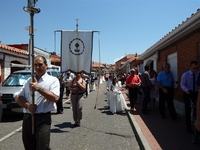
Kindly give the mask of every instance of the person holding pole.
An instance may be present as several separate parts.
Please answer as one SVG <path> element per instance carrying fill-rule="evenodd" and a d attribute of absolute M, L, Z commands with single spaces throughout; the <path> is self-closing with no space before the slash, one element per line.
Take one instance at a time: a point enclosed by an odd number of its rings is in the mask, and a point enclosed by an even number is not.
<path fill-rule="evenodd" d="M 25 150 L 50 150 L 50 137 L 51 115 L 51 111 L 57 110 L 56 109 L 56 102 L 58 101 L 60 92 L 60 85 L 59 80 L 55 77 L 51 76 L 46 72 L 47 68 L 47 62 L 44 56 L 36 56 L 34 59 L 34 67 L 36 75 L 35 76 L 34 81 L 33 83 L 31 78 L 29 78 L 21 90 L 20 90 L 15 98 L 16 101 L 23 109 L 24 114 L 22 126 L 22 138 Z M 34 134 L 32 131 L 32 126 L 34 129 Z M 33 91 L 34 96 L 30 94 L 32 94 Z M 35 104 L 31 103 L 35 101 Z M 33 97 L 35 96 L 34 100 L 33 101 Z M 34 116 L 34 121 L 33 119 Z"/>

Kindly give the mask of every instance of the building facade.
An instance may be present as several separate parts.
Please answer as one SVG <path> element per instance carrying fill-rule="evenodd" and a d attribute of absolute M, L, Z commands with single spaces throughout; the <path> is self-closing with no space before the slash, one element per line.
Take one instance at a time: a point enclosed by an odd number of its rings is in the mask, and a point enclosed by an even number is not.
<path fill-rule="evenodd" d="M 179 113 L 183 115 L 184 113 L 183 93 L 181 88 L 180 87 L 180 83 L 182 74 L 189 69 L 189 65 L 191 61 L 195 60 L 196 61 L 200 64 L 200 9 L 197 10 L 197 11 L 167 34 L 156 43 L 144 52 L 138 59 L 143 60 L 143 66 L 147 65 L 150 66 L 150 69 L 154 69 L 158 72 L 162 71 L 162 65 L 167 62 L 171 65 L 170 71 L 171 70 L 172 72 L 174 77 L 175 83 L 174 81 L 175 90 L 174 101 L 176 109 Z"/>

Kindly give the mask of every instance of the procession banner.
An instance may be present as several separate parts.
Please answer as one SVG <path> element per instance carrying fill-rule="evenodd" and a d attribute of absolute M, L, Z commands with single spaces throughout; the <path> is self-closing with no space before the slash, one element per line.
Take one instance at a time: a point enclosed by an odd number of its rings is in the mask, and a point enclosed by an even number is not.
<path fill-rule="evenodd" d="M 61 70 L 62 72 L 69 71 L 76 72 L 74 73 L 81 72 L 89 73 L 91 72 L 92 58 L 93 38 L 93 32 L 91 31 L 62 31 L 61 36 Z"/>

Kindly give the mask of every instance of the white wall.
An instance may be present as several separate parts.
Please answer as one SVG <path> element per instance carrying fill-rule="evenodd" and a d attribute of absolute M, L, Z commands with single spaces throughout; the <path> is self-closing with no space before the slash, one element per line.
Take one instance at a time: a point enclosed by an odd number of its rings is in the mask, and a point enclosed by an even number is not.
<path fill-rule="evenodd" d="M 156 72 L 157 70 L 157 57 L 158 59 L 157 54 L 156 52 L 154 55 L 152 55 L 143 61 L 143 66 L 145 66 L 149 61 L 153 61 L 153 66 L 154 64 L 153 68 Z M 144 72 L 144 67 L 143 70 Z"/>
<path fill-rule="evenodd" d="M 11 61 L 15 61 L 14 60 L 22 62 L 25 64 L 28 64 L 28 60 L 23 58 L 18 57 L 14 57 L 10 55 L 6 55 L 5 53 L 4 71 L 4 79 L 8 78 L 6 77 L 9 76 L 11 72 L 11 68 L 10 65 Z"/>

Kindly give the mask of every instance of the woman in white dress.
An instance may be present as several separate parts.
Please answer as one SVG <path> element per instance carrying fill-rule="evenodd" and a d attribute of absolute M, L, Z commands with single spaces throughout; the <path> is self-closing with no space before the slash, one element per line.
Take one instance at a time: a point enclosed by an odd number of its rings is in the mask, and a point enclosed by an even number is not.
<path fill-rule="evenodd" d="M 113 78 L 114 77 L 110 76 L 109 77 L 106 84 L 107 95 L 108 101 L 107 102 L 110 107 L 111 92 L 113 92 L 109 89 L 111 89 L 112 80 Z"/>
<path fill-rule="evenodd" d="M 124 98 L 121 92 L 119 83 L 118 82 L 117 78 L 114 78 L 111 85 L 111 89 L 112 93 L 111 92 L 110 107 L 110 111 L 113 113 L 120 112 L 128 108 L 127 107 L 127 106 Z"/>

